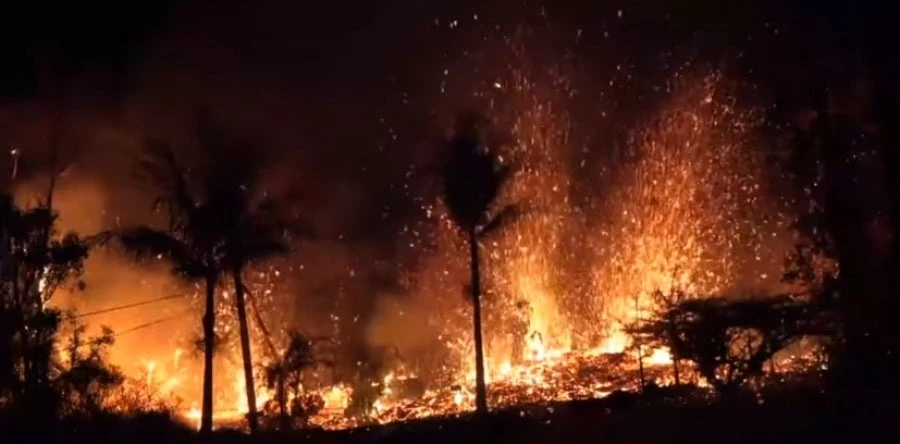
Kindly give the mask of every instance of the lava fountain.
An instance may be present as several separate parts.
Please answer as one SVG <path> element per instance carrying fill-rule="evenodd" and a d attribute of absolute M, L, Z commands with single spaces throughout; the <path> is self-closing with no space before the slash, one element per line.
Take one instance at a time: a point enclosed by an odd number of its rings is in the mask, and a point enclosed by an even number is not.
<path fill-rule="evenodd" d="M 559 68 L 532 66 L 522 45 L 512 42 L 512 61 L 478 94 L 497 129 L 509 132 L 507 142 L 498 148 L 506 160 L 514 165 L 515 174 L 501 196 L 502 203 L 522 206 L 523 216 L 483 242 L 484 322 L 491 406 L 602 396 L 617 389 L 634 387 L 633 362 L 623 362 L 628 341 L 621 328 L 649 310 L 651 292 L 678 289 L 697 296 L 726 293 L 747 283 L 776 276 L 782 255 L 771 247 L 784 219 L 768 205 L 765 169 L 754 137 L 761 122 L 760 112 L 737 101 L 735 87 L 721 73 L 677 74 L 624 142 L 624 156 L 601 152 L 602 161 L 586 163 L 583 143 L 572 141 L 573 128 L 591 124 L 578 119 L 568 100 L 577 93 Z M 429 367 L 422 365 L 407 372 L 385 369 L 371 414 L 380 422 L 471 410 L 474 355 L 472 350 L 470 305 L 464 290 L 468 278 L 466 246 L 448 219 L 437 195 L 424 199 L 422 220 L 411 232 L 419 258 L 402 285 L 411 299 L 427 301 L 419 312 L 436 334 Z M 246 409 L 238 363 L 227 358 L 236 355 L 237 343 L 225 340 L 216 364 L 217 407 L 220 418 L 238 418 Z M 147 364 L 146 382 L 186 396 L 187 417 L 196 417 L 200 382 L 186 377 L 197 372 L 177 352 L 168 378 L 162 363 Z M 335 380 L 308 389 L 322 397 L 326 409 L 311 422 L 338 429 L 357 424 L 343 414 L 353 394 L 347 380 Z M 225 338 L 233 337 L 234 320 L 228 291 L 223 294 L 217 332 Z M 416 399 L 402 399 L 400 385 L 419 376 L 428 386 Z M 276 308 L 283 295 L 268 286 L 253 292 L 265 303 Z M 267 355 L 257 330 L 253 351 L 260 365 Z M 655 350 L 647 361 L 666 363 L 665 350 Z M 576 167 L 579 178 L 587 173 L 591 187 L 575 186 Z M 272 395 L 262 387 L 257 398 L 261 405 Z M 647 372 L 649 377 L 664 377 L 658 369 Z M 270 328 L 284 324 L 267 318 Z"/>
<path fill-rule="evenodd" d="M 485 100 L 493 124 L 510 133 L 500 151 L 517 172 L 501 197 L 502 203 L 522 206 L 524 216 L 484 243 L 486 353 L 489 377 L 510 373 L 511 366 L 580 350 L 624 351 L 628 342 L 622 328 L 651 309 L 650 293 L 678 289 L 695 296 L 715 295 L 749 285 L 764 286 L 777 277 L 782 252 L 777 240 L 786 218 L 764 199 L 769 191 L 762 150 L 755 136 L 762 122 L 760 110 L 737 101 L 741 88 L 718 71 L 689 68 L 679 70 L 663 89 L 654 108 L 628 134 L 623 153 L 601 153 L 602 162 L 586 166 L 581 142 L 574 141 L 569 99 L 578 93 L 558 66 L 533 68 L 519 39 L 506 39 L 506 50 L 512 54 L 506 73 L 477 95 Z M 463 281 L 459 259 L 465 257 L 446 220 L 435 205 L 445 258 L 439 278 L 444 282 L 452 275 Z M 575 184 L 575 168 L 594 172 L 589 194 Z M 454 337 L 466 337 L 467 320 L 460 321 Z M 464 362 L 471 360 L 470 343 L 457 353 Z M 666 362 L 665 351 L 654 351 L 655 360 Z"/>
<path fill-rule="evenodd" d="M 500 205 L 513 204 L 523 208 L 522 217 L 483 241 L 482 261 L 487 376 L 493 398 L 503 385 L 550 386 L 566 396 L 593 396 L 610 388 L 570 379 L 567 388 L 534 376 L 537 368 L 564 367 L 583 358 L 625 352 L 630 344 L 623 328 L 651 310 L 652 292 L 680 290 L 692 296 L 720 295 L 770 285 L 779 275 L 788 218 L 766 199 L 771 196 L 762 148 L 757 137 L 763 119 L 760 110 L 737 99 L 746 90 L 719 71 L 683 65 L 666 84 L 644 100 L 636 123 L 623 119 L 617 126 L 633 128 L 620 143 L 602 144 L 585 137 L 592 125 L 572 99 L 585 90 L 606 89 L 606 84 L 572 86 L 564 69 L 552 63 L 532 63 L 531 54 L 560 54 L 566 51 L 527 51 L 523 42 L 529 39 L 527 32 L 503 38 L 498 53 L 473 57 L 479 64 L 486 60 L 500 66 L 498 73 L 480 65 L 474 70 L 479 80 L 466 79 L 465 89 L 480 102 L 496 128 L 507 134 L 498 150 L 516 172 L 500 198 Z M 444 369 L 455 374 L 451 382 L 466 388 L 474 376 L 470 310 L 463 288 L 468 280 L 465 246 L 437 200 L 423 206 L 430 224 L 418 230 L 435 245 L 415 272 L 410 292 L 430 298 L 442 342 L 455 361 Z M 667 350 L 651 350 L 647 363 L 669 363 Z M 618 138 L 611 132 L 600 137 Z M 469 406 L 464 395 L 460 406 Z"/>
<path fill-rule="evenodd" d="M 742 107 L 734 98 L 734 91 L 721 73 L 676 77 L 658 108 L 629 134 L 625 159 L 615 159 L 614 166 L 596 165 L 598 196 L 581 196 L 572 185 L 570 119 L 564 104 L 566 82 L 558 75 L 549 88 L 523 70 L 515 70 L 494 88 L 508 106 L 494 109 L 496 124 L 510 130 L 510 141 L 501 148 L 503 156 L 516 165 L 516 173 L 500 199 L 523 207 L 523 217 L 483 242 L 489 398 L 493 407 L 548 401 L 602 397 L 616 389 L 636 388 L 634 356 L 625 352 L 629 343 L 621 327 L 639 318 L 649 306 L 652 291 L 679 289 L 698 296 L 731 291 L 749 274 L 760 281 L 760 263 L 780 265 L 780 258 L 768 245 L 778 226 L 764 198 L 767 192 L 764 171 L 753 137 L 760 120 L 755 110 Z M 468 274 L 464 242 L 448 219 L 438 198 L 424 206 L 426 223 L 411 231 L 431 244 L 404 283 L 411 295 L 428 298 L 427 323 L 437 331 L 434 354 L 444 360 L 433 368 L 385 369 L 369 414 L 379 423 L 472 410 L 473 361 L 470 306 L 464 292 Z M 308 394 L 321 397 L 326 408 L 310 421 L 328 428 L 346 428 L 359 424 L 344 412 L 354 394 L 345 380 L 309 388 Z M 241 385 L 236 363 L 222 370 L 235 373 L 218 398 L 235 408 L 219 411 L 217 419 L 239 421 L 246 408 Z M 668 357 L 666 350 L 652 350 L 645 359 L 647 378 L 663 382 L 668 378 Z M 421 377 L 428 386 L 416 397 L 403 397 L 401 385 Z M 269 391 L 261 389 L 257 400 L 272 399 Z M 193 404 L 186 415 L 194 420 L 199 412 Z M 226 312 L 221 319 L 234 323 Z"/>
<path fill-rule="evenodd" d="M 494 323 L 493 331 L 502 330 L 505 343 L 492 341 L 489 357 L 492 362 L 501 364 L 543 359 L 547 354 L 570 350 L 572 343 L 571 325 L 567 321 L 560 298 L 571 291 L 565 266 L 569 262 L 570 230 L 578 221 L 578 214 L 569 202 L 570 182 L 566 161 L 570 120 L 563 100 L 570 88 L 564 76 L 554 68 L 540 77 L 553 86 L 549 89 L 536 80 L 522 47 L 514 45 L 513 52 L 520 68 L 511 71 L 507 80 L 494 84 L 503 106 L 488 112 L 497 115 L 498 125 L 509 125 L 511 141 L 500 148 L 504 156 L 514 163 L 515 175 L 500 199 L 521 207 L 522 216 L 498 235 L 487 247 L 490 252 L 485 262 L 488 289 L 495 290 L 494 300 L 488 300 L 488 324 Z"/>
<path fill-rule="evenodd" d="M 765 178 L 761 150 L 753 143 L 761 118 L 756 110 L 742 107 L 734 97 L 735 90 L 719 72 L 701 76 L 676 76 L 669 88 L 671 92 L 656 112 L 631 134 L 626 155 L 627 159 L 616 184 L 600 206 L 606 215 L 606 226 L 588 235 L 600 252 L 599 262 L 593 272 L 596 293 L 602 302 L 592 314 L 613 330 L 607 336 L 606 349 L 622 349 L 625 341 L 620 329 L 623 323 L 632 322 L 651 309 L 651 293 L 658 290 L 667 293 L 677 289 L 694 296 L 718 295 L 733 286 L 741 276 L 758 270 L 768 238 L 775 234 L 766 222 L 771 209 L 764 201 Z M 777 264 L 778 255 L 765 258 Z M 766 278 L 767 274 L 759 272 L 754 278 Z"/>

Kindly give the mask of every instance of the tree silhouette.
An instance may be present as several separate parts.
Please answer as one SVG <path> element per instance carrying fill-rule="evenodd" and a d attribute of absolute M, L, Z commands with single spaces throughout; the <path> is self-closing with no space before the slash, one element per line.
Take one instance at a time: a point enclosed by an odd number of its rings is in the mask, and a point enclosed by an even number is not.
<path fill-rule="evenodd" d="M 212 428 L 213 398 L 213 355 L 215 343 L 215 294 L 223 264 L 223 249 L 220 241 L 209 228 L 217 222 L 216 215 L 209 206 L 195 198 L 188 186 L 187 170 L 178 163 L 169 147 L 159 143 L 152 143 L 148 150 L 149 157 L 141 163 L 142 170 L 154 184 L 160 188 L 161 194 L 157 202 L 167 212 L 168 224 L 164 229 L 143 226 L 123 230 L 119 236 L 125 249 L 139 259 L 162 255 L 171 262 L 174 273 L 190 280 L 205 282 L 205 313 L 202 320 L 204 335 L 204 363 L 201 432 L 210 432 Z"/>
<path fill-rule="evenodd" d="M 643 359 L 643 347 L 656 348 L 664 347 L 669 348 L 678 338 L 679 320 L 678 316 L 679 312 L 676 308 L 682 303 L 688 300 L 688 296 L 682 289 L 672 288 L 667 292 L 657 289 L 652 294 L 652 308 L 649 312 L 649 322 L 642 319 L 628 326 L 626 330 L 634 339 L 639 351 L 639 359 Z M 676 386 L 680 385 L 680 359 L 676 356 L 672 356 L 674 382 Z M 640 386 L 644 387 L 644 379 L 642 374 Z"/>
<path fill-rule="evenodd" d="M 256 196 L 251 189 L 258 183 L 260 170 L 247 151 L 227 140 L 209 120 L 202 120 L 201 137 L 216 154 L 206 178 L 206 203 L 217 216 L 214 227 L 207 227 L 216 233 L 222 244 L 223 272 L 228 274 L 233 281 L 248 405 L 248 420 L 251 433 L 258 429 L 258 417 L 252 359 L 246 308 L 246 289 L 243 279 L 243 271 L 250 263 L 286 253 L 288 249 L 286 238 L 288 228 L 280 216 L 277 202 L 264 193 Z"/>
<path fill-rule="evenodd" d="M 65 402 L 68 414 L 97 415 L 106 407 L 114 389 L 118 388 L 124 381 L 124 376 L 118 368 L 108 363 L 108 352 L 116 340 L 112 330 L 107 327 L 103 327 L 100 335 L 93 338 L 85 338 L 86 325 L 77 323 L 75 318 L 69 318 L 68 322 L 71 329 L 69 342 L 66 347 L 68 358 L 60 364 L 60 373 L 56 379 L 59 392 Z"/>
<path fill-rule="evenodd" d="M 205 359 L 209 368 L 204 370 L 211 380 L 211 357 L 214 335 L 214 292 L 224 274 L 233 281 L 248 407 L 248 424 L 252 433 L 258 428 L 258 422 L 251 348 L 246 310 L 246 287 L 243 281 L 243 273 L 247 265 L 287 251 L 286 235 L 288 228 L 280 216 L 276 202 L 265 194 L 254 193 L 253 188 L 258 182 L 259 166 L 244 145 L 229 138 L 215 125 L 206 113 L 200 113 L 196 132 L 202 148 L 208 155 L 208 164 L 193 181 L 187 174 L 187 169 L 177 164 L 173 154 L 165 145 L 155 144 L 153 160 L 142 164 L 151 179 L 163 189 L 165 197 L 159 202 L 166 206 L 169 216 L 169 229 L 162 231 L 144 227 L 127 231 L 123 237 L 126 247 L 135 252 L 167 255 L 172 261 L 178 273 L 192 279 L 203 279 L 206 284 L 207 304 L 204 320 Z M 208 408 L 211 416 L 211 381 L 204 378 L 204 412 Z M 201 429 L 205 430 L 212 425 L 202 418 Z"/>
<path fill-rule="evenodd" d="M 866 59 L 872 80 L 875 102 L 873 111 L 879 130 L 881 142 L 881 155 L 885 165 L 897 165 L 900 142 L 900 130 L 898 130 L 898 101 L 896 91 L 897 64 L 890 43 L 890 34 L 895 32 L 895 25 L 890 19 L 889 8 L 879 2 L 864 2 L 865 20 L 856 23 L 860 25 L 858 29 L 865 32 L 866 52 Z M 900 219 L 900 177 L 893 173 L 886 173 L 885 178 L 889 200 L 889 213 L 894 229 L 891 252 L 887 262 L 888 274 L 888 290 L 878 302 L 879 323 L 881 327 L 877 333 L 881 342 L 882 356 L 886 363 L 878 368 L 886 375 L 896 375 L 900 367 L 900 345 L 898 341 L 900 333 L 893 315 L 898 309 L 897 293 L 900 288 L 897 271 L 900 267 L 900 236 L 897 231 L 898 223 Z M 888 393 L 896 390 L 897 378 L 888 376 L 886 380 L 893 384 L 894 389 L 878 389 L 878 393 Z"/>
<path fill-rule="evenodd" d="M 61 321 L 60 313 L 46 305 L 61 286 L 80 276 L 93 239 L 81 237 L 73 233 L 60 235 L 56 230 L 57 215 L 49 205 L 49 200 L 32 208 L 20 208 L 9 194 L 3 194 L 0 198 L 0 313 L 1 328 L 0 363 L 0 397 L 5 397 L 30 412 L 41 415 L 54 413 L 55 406 L 51 382 L 51 361 L 55 337 Z"/>
<path fill-rule="evenodd" d="M 329 366 L 333 367 L 334 363 L 330 360 L 322 357 L 316 347 L 316 340 L 308 338 L 297 331 L 290 331 L 288 335 L 289 339 L 287 348 L 265 367 L 265 381 L 268 388 L 276 390 L 276 395 L 269 405 L 278 408 L 278 425 L 284 430 L 292 428 L 295 423 L 299 422 L 301 427 L 308 427 L 308 419 L 322 409 L 324 402 L 319 394 L 309 393 L 309 386 L 304 381 L 307 371 L 319 366 Z"/>
<path fill-rule="evenodd" d="M 763 375 L 765 364 L 779 351 L 806 336 L 826 336 L 833 333 L 833 324 L 827 313 L 819 310 L 818 306 L 784 295 L 764 298 L 733 300 L 722 298 L 687 298 L 678 294 L 668 307 L 655 313 L 654 317 L 643 321 L 630 328 L 631 333 L 651 343 L 664 344 L 670 348 L 673 359 L 684 359 L 694 363 L 699 373 L 724 397 L 734 397 L 746 380 Z"/>
<path fill-rule="evenodd" d="M 827 282 L 817 282 L 818 302 L 831 305 L 841 316 L 842 330 L 833 342 L 831 371 L 832 381 L 838 388 L 876 392 L 881 388 L 871 376 L 889 368 L 892 354 L 884 328 L 892 323 L 884 319 L 885 307 L 890 307 L 894 298 L 891 288 L 893 276 L 889 271 L 890 257 L 882 257 L 867 231 L 859 228 L 869 225 L 879 211 L 869 203 L 870 181 L 854 158 L 858 155 L 858 139 L 861 129 L 848 113 L 835 104 L 834 97 L 823 88 L 815 96 L 815 116 L 808 129 L 798 132 L 793 142 L 793 172 L 810 205 L 810 210 L 799 219 L 795 227 L 802 236 L 790 260 L 797 262 L 785 278 L 794 281 L 822 279 L 810 274 L 803 262 L 815 257 L 831 259 L 836 263 Z"/>
<path fill-rule="evenodd" d="M 476 372 L 476 412 L 484 415 L 488 409 L 485 376 L 483 342 L 481 321 L 481 300 L 479 258 L 479 238 L 501 227 L 516 211 L 516 207 L 508 206 L 499 211 L 492 211 L 503 186 L 510 176 L 512 170 L 483 144 L 484 119 L 474 114 L 461 115 L 455 135 L 448 143 L 449 158 L 443 169 L 443 199 L 453 221 L 468 239 L 470 253 L 471 275 L 471 292 L 473 307 Z"/>

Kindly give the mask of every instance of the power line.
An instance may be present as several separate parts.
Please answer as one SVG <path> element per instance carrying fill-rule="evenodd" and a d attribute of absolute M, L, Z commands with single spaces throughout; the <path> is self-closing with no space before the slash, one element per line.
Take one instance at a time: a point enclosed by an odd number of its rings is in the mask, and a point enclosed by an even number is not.
<path fill-rule="evenodd" d="M 178 318 L 193 311 L 194 310 L 189 309 L 170 316 L 157 319 L 146 323 L 135 326 L 126 330 L 116 332 L 114 331 L 110 336 L 114 338 L 152 326 Z M 103 338 L 94 338 L 94 339 L 83 343 L 78 346 L 78 348 L 95 344 Z"/>
<path fill-rule="evenodd" d="M 193 311 L 189 309 L 181 312 L 175 315 L 157 319 L 131 328 L 123 331 L 118 332 L 114 332 L 113 337 L 118 337 L 135 331 L 171 320 L 178 318 Z"/>
<path fill-rule="evenodd" d="M 117 311 L 136 307 L 146 305 L 153 303 L 176 298 L 181 297 L 181 295 L 172 295 L 170 296 L 162 297 L 124 305 L 94 311 L 85 313 L 78 314 L 73 317 L 76 319 L 94 315 L 102 314 Z"/>

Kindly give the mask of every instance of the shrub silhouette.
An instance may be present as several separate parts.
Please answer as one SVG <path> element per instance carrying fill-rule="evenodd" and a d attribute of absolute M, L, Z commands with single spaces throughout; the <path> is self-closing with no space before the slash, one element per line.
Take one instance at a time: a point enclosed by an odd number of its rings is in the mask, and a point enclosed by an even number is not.
<path fill-rule="evenodd" d="M 629 329 L 632 334 L 646 341 L 669 346 L 674 359 L 693 362 L 701 376 L 723 397 L 735 397 L 744 383 L 764 374 L 764 365 L 779 351 L 806 336 L 828 334 L 827 324 L 815 306 L 788 296 L 776 296 L 756 299 L 728 300 L 721 297 L 685 300 L 672 305 L 658 313 L 651 319 L 640 322 Z"/>

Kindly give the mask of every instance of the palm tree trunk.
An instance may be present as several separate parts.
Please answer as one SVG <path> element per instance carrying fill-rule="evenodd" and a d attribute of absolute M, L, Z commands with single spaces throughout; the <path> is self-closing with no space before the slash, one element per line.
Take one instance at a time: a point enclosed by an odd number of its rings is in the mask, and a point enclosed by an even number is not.
<path fill-rule="evenodd" d="M 250 342 L 246 312 L 244 286 L 242 280 L 242 276 L 241 267 L 236 267 L 232 272 L 234 282 L 236 302 L 239 326 L 239 331 L 247 397 L 248 415 L 248 424 L 251 433 L 256 433 L 258 426 L 258 416 L 257 411 Z"/>
<path fill-rule="evenodd" d="M 202 433 L 209 433 L 212 429 L 213 403 L 213 358 L 215 339 L 215 333 L 214 329 L 215 321 L 215 292 L 217 284 L 217 279 L 214 275 L 206 278 L 206 304 L 205 313 L 203 319 L 204 341 L 204 365 L 203 382 L 202 409 L 200 431 Z"/>
<path fill-rule="evenodd" d="M 282 430 L 287 430 L 291 429 L 291 424 L 288 412 L 287 402 L 287 394 L 285 385 L 286 373 L 285 375 L 284 363 L 281 363 L 279 371 L 277 385 L 277 391 L 276 395 L 279 408 L 280 424 Z"/>
<path fill-rule="evenodd" d="M 474 227 L 469 230 L 470 255 L 471 263 L 471 279 L 474 325 L 474 334 L 476 365 L 476 412 L 480 415 L 485 415 L 488 411 L 484 361 L 483 343 L 481 319 L 480 288 L 479 262 L 477 236 Z"/>

